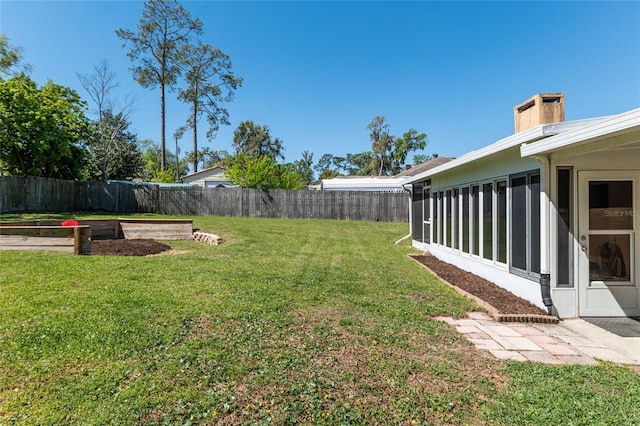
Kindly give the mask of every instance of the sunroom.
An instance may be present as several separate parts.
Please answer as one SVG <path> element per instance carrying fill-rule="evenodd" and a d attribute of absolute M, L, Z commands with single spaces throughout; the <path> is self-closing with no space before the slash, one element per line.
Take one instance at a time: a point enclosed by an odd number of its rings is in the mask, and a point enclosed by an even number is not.
<path fill-rule="evenodd" d="M 411 188 L 412 200 L 410 219 L 413 245 L 447 262 L 483 277 L 562 318 L 581 316 L 640 316 L 638 264 L 640 260 L 638 205 L 640 201 L 640 109 L 610 117 L 564 122 L 564 96 L 558 93 L 538 95 L 515 107 L 516 134 L 416 176 L 406 187 Z"/>

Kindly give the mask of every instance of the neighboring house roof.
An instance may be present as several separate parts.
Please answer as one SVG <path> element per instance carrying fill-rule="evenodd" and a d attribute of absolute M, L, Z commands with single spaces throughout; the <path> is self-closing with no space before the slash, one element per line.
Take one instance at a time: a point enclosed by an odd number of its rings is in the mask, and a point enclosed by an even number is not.
<path fill-rule="evenodd" d="M 403 185 L 414 175 L 446 163 L 452 160 L 452 158 L 444 157 L 437 157 L 405 170 L 398 174 L 393 176 L 338 176 L 334 178 L 322 180 L 322 189 L 329 190 L 376 191 L 404 191 Z"/>
<path fill-rule="evenodd" d="M 427 161 L 411 167 L 401 172 L 394 176 L 396 177 L 414 176 L 423 172 L 431 169 L 453 160 L 455 158 L 437 156 Z"/>
<path fill-rule="evenodd" d="M 204 187 L 228 187 L 235 186 L 224 174 L 225 169 L 220 166 L 215 166 L 191 174 L 183 177 L 182 180 L 185 183 L 192 183 Z"/>
<path fill-rule="evenodd" d="M 437 174 L 461 166 L 511 148 L 519 146 L 527 146 L 557 135 L 578 132 L 587 127 L 596 126 L 601 123 L 611 119 L 613 117 L 602 117 L 590 119 L 539 125 L 530 129 L 514 134 L 482 148 L 468 153 L 451 161 L 415 175 L 405 183 L 417 182 Z M 531 154 L 523 155 L 522 156 L 528 156 Z"/>
<path fill-rule="evenodd" d="M 206 176 L 222 173 L 225 172 L 223 168 L 219 166 L 215 166 L 213 167 L 207 168 L 194 173 L 188 174 L 190 175 L 183 176 L 183 180 L 187 179 L 190 180 L 195 180 L 200 178 Z"/>
<path fill-rule="evenodd" d="M 322 180 L 322 190 L 365 191 L 403 191 L 402 184 L 405 180 L 401 179 L 395 179 L 390 176 L 339 176 L 334 178 Z"/>

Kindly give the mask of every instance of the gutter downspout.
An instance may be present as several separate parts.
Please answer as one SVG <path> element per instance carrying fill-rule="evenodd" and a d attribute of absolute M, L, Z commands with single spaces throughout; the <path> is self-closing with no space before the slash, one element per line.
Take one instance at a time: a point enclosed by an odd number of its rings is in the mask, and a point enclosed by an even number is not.
<path fill-rule="evenodd" d="M 548 314 L 553 315 L 553 303 L 551 295 L 550 270 L 551 270 L 551 226 L 550 203 L 551 171 L 549 156 L 539 155 L 541 156 L 532 156 L 542 164 L 542 170 L 544 186 L 540 192 L 541 220 L 541 238 L 540 247 L 541 251 L 540 266 L 540 283 L 542 302 L 547 308 Z"/>
<path fill-rule="evenodd" d="M 409 196 L 410 201 L 409 204 L 409 234 L 408 234 L 395 242 L 395 245 L 397 245 L 403 241 L 411 237 L 412 235 L 412 208 L 413 210 L 412 201 L 412 193 L 411 189 L 408 189 L 404 186 L 407 184 L 402 184 L 402 187 L 404 191 L 406 191 Z"/>

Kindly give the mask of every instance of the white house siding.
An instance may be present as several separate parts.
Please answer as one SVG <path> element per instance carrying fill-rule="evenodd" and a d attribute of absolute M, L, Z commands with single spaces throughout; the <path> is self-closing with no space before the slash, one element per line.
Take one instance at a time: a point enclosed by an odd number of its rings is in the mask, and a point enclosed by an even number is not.
<path fill-rule="evenodd" d="M 499 180 L 508 180 L 510 175 L 533 171 L 540 171 L 541 165 L 537 160 L 521 157 L 519 145 L 442 172 L 431 177 L 431 196 L 438 191 L 445 191 L 457 188 L 462 192 L 462 188 L 477 184 Z M 535 279 L 530 279 L 511 274 L 507 264 L 464 252 L 460 246 L 456 249 L 435 243 L 427 244 L 414 240 L 413 245 L 422 250 L 428 251 L 439 259 L 482 277 L 539 306 L 544 308 L 541 297 L 539 281 Z M 432 225 L 430 241 L 434 242 L 434 234 L 435 230 Z M 509 196 L 507 202 L 507 211 L 509 211 Z M 509 240 L 507 236 L 507 250 L 509 249 Z M 509 233 L 509 220 L 506 228 Z M 507 262 L 509 258 L 509 252 L 507 251 Z M 432 211 L 432 216 L 436 214 Z"/>
<path fill-rule="evenodd" d="M 182 178 L 183 183 L 195 184 L 201 187 L 214 187 L 221 184 L 227 187 L 236 186 L 225 177 L 223 168 L 215 167 L 214 168 L 206 169 Z"/>
<path fill-rule="evenodd" d="M 580 172 L 600 172 L 609 173 L 614 177 L 616 172 L 629 172 L 624 175 L 636 176 L 635 184 L 640 186 L 640 147 L 630 143 L 628 146 L 612 149 L 595 150 L 584 154 L 570 156 L 571 150 L 557 152 L 554 156 L 562 158 L 551 161 L 551 181 L 551 216 L 554 220 L 558 216 L 556 207 L 558 198 L 557 183 L 557 168 L 567 168 L 571 169 L 572 187 L 572 201 L 574 208 L 573 222 L 572 257 L 572 281 L 569 286 L 561 287 L 557 285 L 558 266 L 556 261 L 551 261 L 552 295 L 555 309 L 560 317 L 575 317 L 580 316 L 580 296 L 581 277 L 579 275 L 579 257 L 582 252 L 582 247 L 578 233 L 579 179 Z M 635 235 L 635 278 L 636 286 L 640 286 L 640 277 L 638 271 L 640 259 L 640 235 Z M 557 260 L 559 255 L 557 245 L 553 242 L 550 248 L 551 252 L 550 256 L 552 260 Z M 551 234 L 556 237 L 558 233 L 557 221 L 551 220 Z M 640 197 L 636 196 L 634 207 L 637 211 L 640 207 Z M 629 311 L 626 315 L 639 314 Z M 557 240 L 553 237 L 552 242 Z"/>
<path fill-rule="evenodd" d="M 412 223 L 413 245 L 422 250 L 427 250 L 440 259 L 483 277 L 543 308 L 539 276 L 549 274 L 554 313 L 562 318 L 581 316 L 640 316 L 640 108 L 616 116 L 570 123 L 564 123 L 528 130 L 466 155 L 457 160 L 416 177 L 411 184 L 430 182 L 430 197 L 426 205 L 432 217 L 429 241 L 421 241 L 419 227 Z M 434 210 L 433 199 L 435 193 L 459 188 L 458 205 L 462 206 L 462 188 L 497 180 L 506 180 L 506 262 L 485 259 L 482 255 L 469 254 L 460 249 L 463 240 L 459 239 L 458 248 L 435 243 Z M 516 221 L 510 215 L 513 190 L 509 176 L 532 171 L 539 173 L 540 264 L 538 277 L 533 273 L 510 272 L 512 245 L 522 240 L 510 238 Z M 603 258 L 601 242 L 611 237 L 620 241 L 627 271 L 621 275 L 610 272 L 601 275 Z M 621 226 L 609 227 L 614 219 L 599 216 L 599 208 L 624 209 L 625 216 L 633 217 Z M 559 209 L 561 198 L 570 204 L 570 229 L 560 230 Z M 589 203 L 591 184 L 607 187 L 594 195 L 609 201 L 596 200 L 593 208 Z M 537 206 L 531 201 L 535 184 L 527 194 L 527 220 Z M 558 185 L 559 170 L 569 179 L 561 195 Z M 527 261 L 531 261 L 532 241 L 529 235 L 526 239 Z M 558 246 L 562 236 L 566 237 L 566 251 L 560 252 Z M 633 183 L 623 190 L 614 183 L 620 181 Z M 520 215 L 520 231 L 533 229 L 529 222 L 523 227 Z M 565 262 L 564 277 L 560 277 L 559 262 Z M 416 209 L 421 201 L 419 195 L 411 208 Z M 458 208 L 458 226 L 461 233 L 461 214 Z M 412 220 L 420 219 L 420 213 L 413 212 Z M 595 226 L 590 225 L 592 220 L 602 221 Z M 447 217 L 443 206 L 442 217 Z"/>

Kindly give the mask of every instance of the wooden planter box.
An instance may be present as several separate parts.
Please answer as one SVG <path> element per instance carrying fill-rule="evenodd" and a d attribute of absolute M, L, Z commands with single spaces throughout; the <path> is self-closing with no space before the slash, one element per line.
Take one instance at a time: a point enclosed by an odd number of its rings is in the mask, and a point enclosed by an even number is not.
<path fill-rule="evenodd" d="M 60 227 L 61 220 L 28 221 L 0 223 L 0 250 L 21 251 L 45 251 L 78 254 L 91 254 L 91 240 L 110 239 L 148 239 L 171 240 L 183 239 L 188 240 L 193 238 L 192 219 L 123 219 L 85 220 L 78 220 L 79 225 L 74 227 Z"/>
<path fill-rule="evenodd" d="M 33 251 L 56 252 L 75 254 L 90 254 L 91 250 L 91 227 L 86 225 L 70 227 L 54 226 L 7 226 L 6 224 L 0 227 L 0 250 L 15 251 Z"/>
<path fill-rule="evenodd" d="M 172 240 L 178 240 L 182 239 L 187 240 L 192 239 L 193 233 L 192 219 L 118 219 L 124 238 L 129 239 L 149 239 Z"/>

